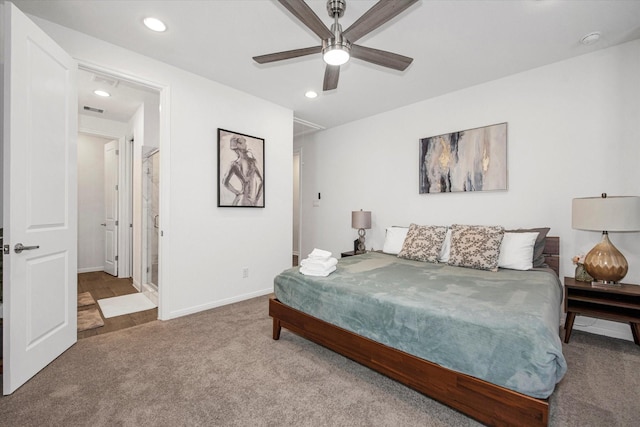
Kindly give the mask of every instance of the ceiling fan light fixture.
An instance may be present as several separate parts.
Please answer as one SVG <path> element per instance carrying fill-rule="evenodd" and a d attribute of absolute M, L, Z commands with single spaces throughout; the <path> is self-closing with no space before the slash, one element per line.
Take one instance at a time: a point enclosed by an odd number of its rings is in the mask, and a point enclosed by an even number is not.
<path fill-rule="evenodd" d="M 342 65 L 348 62 L 350 58 L 350 47 L 349 43 L 344 41 L 340 43 L 335 42 L 331 43 L 333 40 L 328 41 L 330 42 L 323 42 L 323 47 L 322 51 L 323 57 L 324 62 L 329 65 L 338 66 Z"/>
<path fill-rule="evenodd" d="M 334 21 L 330 28 L 323 22 L 305 0 L 276 0 L 305 26 L 319 37 L 323 45 L 290 50 L 264 55 L 254 56 L 253 59 L 258 65 L 321 53 L 326 64 L 323 83 L 323 91 L 329 91 L 337 88 L 340 72 L 340 66 L 348 62 L 352 54 L 357 59 L 380 66 L 400 71 L 404 71 L 412 62 L 412 58 L 382 50 L 370 48 L 355 44 L 360 39 L 396 17 L 419 0 L 379 0 L 343 32 L 338 19 L 344 15 L 347 0 L 327 0 L 327 13 Z"/>
<path fill-rule="evenodd" d="M 328 65 L 339 66 L 344 64 L 349 61 L 350 57 L 349 52 L 339 47 L 333 47 L 326 49 L 323 53 L 323 59 Z"/>

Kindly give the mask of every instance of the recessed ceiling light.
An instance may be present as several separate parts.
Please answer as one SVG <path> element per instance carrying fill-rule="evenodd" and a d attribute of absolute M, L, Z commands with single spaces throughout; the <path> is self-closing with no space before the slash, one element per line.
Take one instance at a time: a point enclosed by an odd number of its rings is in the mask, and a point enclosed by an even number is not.
<path fill-rule="evenodd" d="M 312 99 L 317 97 L 318 96 L 317 92 L 310 90 L 311 91 L 307 91 L 305 94 L 306 97 Z"/>
<path fill-rule="evenodd" d="M 584 36 L 580 41 L 583 45 L 590 45 L 594 44 L 600 40 L 601 34 L 600 32 L 593 32 Z"/>
<path fill-rule="evenodd" d="M 95 94 L 102 97 L 110 97 L 111 95 L 111 94 L 105 91 L 101 90 L 95 90 L 94 93 Z"/>
<path fill-rule="evenodd" d="M 167 28 L 165 24 L 160 20 L 156 18 L 151 17 L 147 17 L 143 21 L 146 27 L 154 31 L 159 32 L 164 32 Z"/>

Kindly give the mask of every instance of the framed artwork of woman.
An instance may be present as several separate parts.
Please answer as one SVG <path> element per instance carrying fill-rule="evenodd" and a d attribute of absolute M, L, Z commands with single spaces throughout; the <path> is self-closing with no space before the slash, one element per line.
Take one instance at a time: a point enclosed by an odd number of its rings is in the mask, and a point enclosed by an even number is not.
<path fill-rule="evenodd" d="M 222 129 L 218 129 L 218 207 L 252 207 L 265 208 L 264 190 L 265 186 L 264 177 L 264 139 Z"/>

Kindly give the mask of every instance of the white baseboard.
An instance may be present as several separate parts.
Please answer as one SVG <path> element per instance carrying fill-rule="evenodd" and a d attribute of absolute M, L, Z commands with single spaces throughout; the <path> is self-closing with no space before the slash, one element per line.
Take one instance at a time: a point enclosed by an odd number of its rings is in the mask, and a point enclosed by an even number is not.
<path fill-rule="evenodd" d="M 238 302 L 273 293 L 273 287 L 270 288 L 221 300 L 215 301 L 181 310 L 173 311 L 166 317 L 161 318 L 160 320 L 169 320 L 203 311 Z"/>
<path fill-rule="evenodd" d="M 96 272 L 100 271 L 104 271 L 104 266 L 99 266 L 97 267 L 90 267 L 78 268 L 77 272 L 79 273 Z"/>

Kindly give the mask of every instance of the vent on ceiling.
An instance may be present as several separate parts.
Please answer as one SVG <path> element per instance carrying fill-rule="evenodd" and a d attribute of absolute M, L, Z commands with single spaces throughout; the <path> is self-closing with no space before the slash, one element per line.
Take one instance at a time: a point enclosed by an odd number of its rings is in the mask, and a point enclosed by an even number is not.
<path fill-rule="evenodd" d="M 104 114 L 104 110 L 102 109 L 86 106 L 83 107 L 85 111 L 89 111 L 102 114 L 103 112 Z"/>
<path fill-rule="evenodd" d="M 95 83 L 105 84 L 114 88 L 118 86 L 119 82 L 119 80 L 110 77 L 94 74 L 92 78 L 92 81 L 97 82 Z"/>

